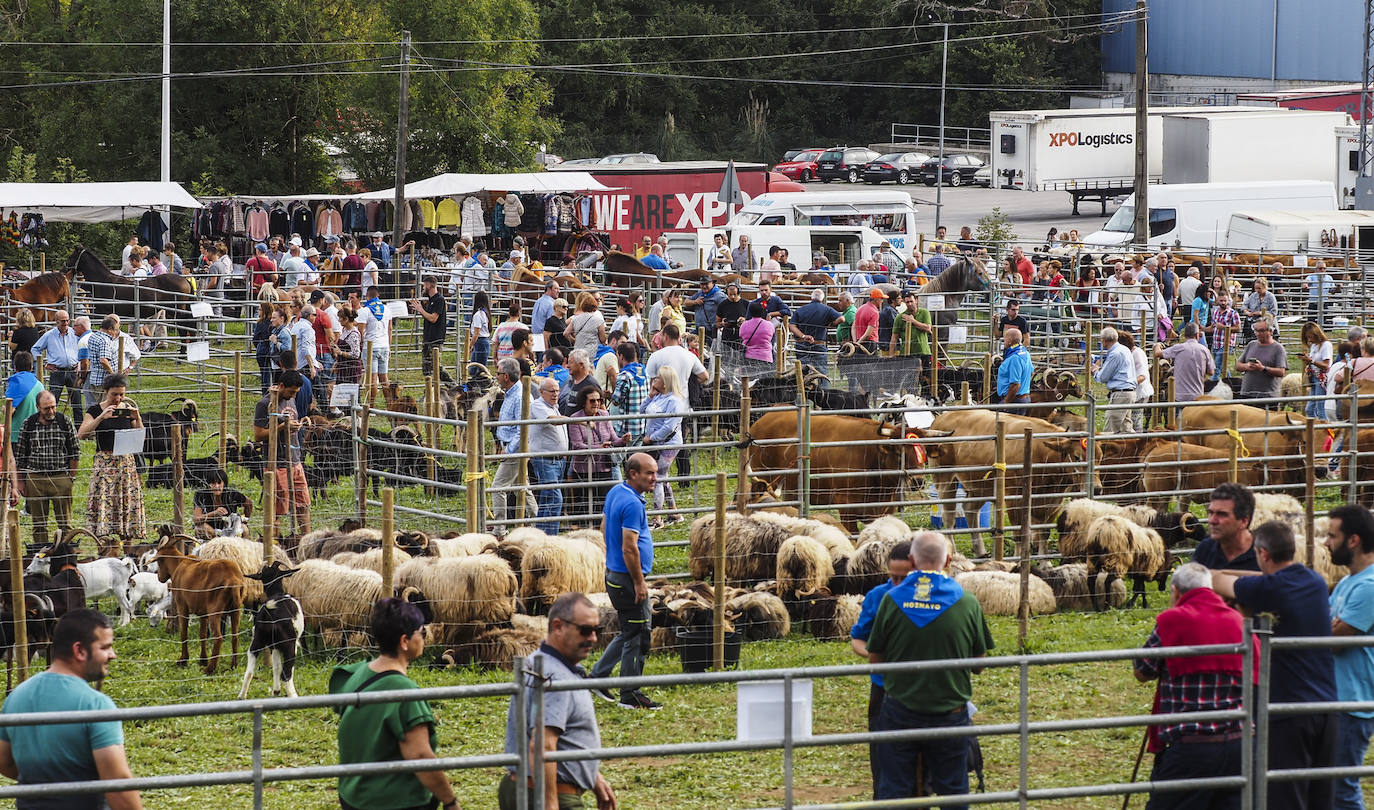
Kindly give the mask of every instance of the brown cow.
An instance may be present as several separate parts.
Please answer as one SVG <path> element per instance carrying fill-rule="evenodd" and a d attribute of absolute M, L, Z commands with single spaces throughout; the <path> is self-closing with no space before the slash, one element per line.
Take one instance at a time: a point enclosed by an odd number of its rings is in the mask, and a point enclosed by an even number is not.
<path fill-rule="evenodd" d="M 990 410 L 946 411 L 935 418 L 931 429 L 950 432 L 953 437 L 983 437 L 982 441 L 944 443 L 929 447 L 931 466 L 941 468 L 974 468 L 964 472 L 933 472 L 940 499 L 951 503 L 956 494 L 955 483 L 961 484 L 974 504 L 989 501 L 995 496 L 994 464 L 996 424 L 999 418 L 1007 425 L 1005 447 L 1006 480 L 1005 495 L 1008 503 L 1018 503 L 1025 488 L 1023 432 L 1028 426 L 1037 434 L 1063 433 L 1064 429 L 1041 419 L 996 413 Z M 1080 489 L 1078 470 L 1058 468 L 1064 464 L 1082 465 L 1084 455 L 1082 444 L 1077 438 L 1041 436 L 1032 439 L 1032 492 L 1048 496 L 1032 503 L 1032 520 L 1038 524 L 1053 522 L 1064 494 Z M 974 556 L 985 556 L 986 550 L 981 534 L 974 532 L 973 543 Z"/>
<path fill-rule="evenodd" d="M 1163 513 L 1173 496 L 1165 494 L 1177 491 L 1200 490 L 1195 494 L 1179 495 L 1180 509 L 1186 509 L 1191 504 L 1208 502 L 1210 491 L 1221 484 L 1232 480 L 1229 462 L 1229 451 L 1163 438 L 1156 438 L 1151 440 L 1142 453 L 1141 460 L 1144 466 L 1138 491 L 1147 497 L 1148 505 Z M 1260 465 L 1241 463 L 1237 465 L 1237 482 L 1250 487 L 1262 484 L 1263 473 Z"/>
<path fill-rule="evenodd" d="M 1304 483 L 1306 475 L 1302 456 L 1304 452 L 1304 418 L 1290 412 L 1275 412 L 1252 406 L 1224 401 L 1217 401 L 1183 407 L 1179 428 L 1185 431 L 1211 430 L 1224 431 L 1230 428 L 1230 413 L 1237 413 L 1244 450 L 1240 455 L 1259 457 L 1292 456 L 1299 457 L 1258 463 L 1248 459 L 1240 461 L 1242 466 L 1257 466 L 1260 473 L 1260 483 L 1298 485 Z M 1234 441 L 1226 432 L 1185 438 L 1187 442 L 1228 452 Z"/>
<path fill-rule="evenodd" d="M 901 435 L 899 427 L 862 417 L 814 414 L 810 418 L 810 470 L 811 504 L 837 506 L 841 521 L 848 530 L 857 531 L 859 521 L 869 521 L 898 510 L 897 503 L 907 476 L 895 474 L 881 475 L 877 473 L 920 468 L 918 445 L 885 444 Z M 750 430 L 749 466 L 751 475 L 766 482 L 772 489 L 793 493 L 797 487 L 797 415 L 779 411 L 766 414 L 754 422 Z M 862 442 L 866 443 L 838 447 L 816 446 L 830 442 Z M 932 430 L 911 430 L 922 437 L 944 435 Z M 760 444 L 771 440 L 787 440 L 786 444 Z M 844 474 L 838 477 L 813 477 L 832 473 Z"/>
<path fill-rule="evenodd" d="M 188 632 L 191 615 L 201 616 L 200 633 L 201 650 L 200 659 L 206 674 L 213 674 L 217 668 L 223 640 L 223 617 L 228 616 L 231 628 L 232 649 L 231 668 L 236 667 L 239 625 L 246 591 L 246 580 L 237 563 L 230 560 L 202 560 L 183 554 L 180 544 L 186 536 L 170 536 L 159 544 L 156 555 L 158 579 L 162 582 L 169 582 L 178 623 L 181 643 L 181 655 L 177 663 L 186 664 L 188 657 Z M 207 659 L 206 652 L 207 634 L 213 634 L 213 654 Z"/>

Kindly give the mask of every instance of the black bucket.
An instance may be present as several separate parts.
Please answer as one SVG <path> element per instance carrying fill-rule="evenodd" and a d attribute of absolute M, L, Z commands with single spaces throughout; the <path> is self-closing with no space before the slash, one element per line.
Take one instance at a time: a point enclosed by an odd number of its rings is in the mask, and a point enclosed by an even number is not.
<path fill-rule="evenodd" d="M 677 642 L 684 672 L 705 672 L 714 664 L 713 641 L 713 630 L 709 628 L 699 629 L 683 627 L 677 627 L 676 632 Z M 726 668 L 733 668 L 738 666 L 742 637 L 739 632 L 726 632 L 724 639 L 724 664 Z"/>

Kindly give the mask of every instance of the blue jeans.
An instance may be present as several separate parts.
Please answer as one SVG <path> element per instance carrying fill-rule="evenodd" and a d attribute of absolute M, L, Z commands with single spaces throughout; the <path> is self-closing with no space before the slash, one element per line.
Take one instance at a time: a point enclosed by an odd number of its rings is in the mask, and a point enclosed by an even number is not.
<path fill-rule="evenodd" d="M 1326 416 L 1326 409 L 1325 400 L 1321 399 L 1315 399 L 1307 401 L 1305 411 L 1306 415 L 1318 420 L 1325 420 Z M 1309 394 L 1313 396 L 1324 396 L 1326 392 L 1323 386 L 1312 382 L 1309 386 Z"/>
<path fill-rule="evenodd" d="M 1331 764 L 1342 767 L 1358 767 L 1363 765 L 1371 736 L 1374 736 L 1374 718 L 1364 718 L 1342 713 L 1338 718 L 1338 735 L 1335 761 Z M 1340 777 L 1335 780 L 1335 794 L 1333 807 L 1339 810 L 1363 810 L 1364 806 L 1359 777 Z"/>
<path fill-rule="evenodd" d="M 970 746 L 969 738 L 948 738 L 925 741 L 882 742 L 877 745 L 878 767 L 878 800 L 913 797 L 917 795 L 918 783 L 917 757 L 922 756 L 925 785 L 931 793 L 942 796 L 964 795 L 968 793 L 968 754 Z M 888 693 L 883 702 L 879 717 L 880 730 L 884 731 L 972 725 L 967 706 L 950 713 L 932 714 L 912 712 Z M 967 804 L 942 804 L 941 808 L 963 808 Z"/>
<path fill-rule="evenodd" d="M 1224 348 L 1215 348 L 1212 350 L 1214 361 L 1215 371 L 1211 379 L 1215 381 L 1219 379 L 1224 372 L 1223 365 L 1223 357 L 1225 353 Z"/>
<path fill-rule="evenodd" d="M 565 459 L 530 459 L 530 470 L 536 484 L 558 484 L 562 479 Z M 541 489 L 536 492 L 536 498 L 538 505 L 538 518 L 554 518 L 560 516 L 562 511 L 563 495 L 561 489 L 555 488 Z M 535 523 L 535 527 L 549 535 L 556 535 L 560 529 L 558 521 L 545 521 Z"/>
<path fill-rule="evenodd" d="M 470 362 L 486 366 L 490 353 L 490 338 L 475 338 L 471 347 Z"/>
<path fill-rule="evenodd" d="M 650 608 L 648 600 L 635 603 L 633 581 L 629 574 L 606 570 L 606 588 L 612 604 L 616 610 L 620 629 L 590 672 L 590 677 L 597 678 L 609 677 L 617 664 L 620 664 L 620 677 L 637 677 L 642 675 L 646 657 L 650 647 Z M 621 689 L 622 700 L 636 689 Z"/>

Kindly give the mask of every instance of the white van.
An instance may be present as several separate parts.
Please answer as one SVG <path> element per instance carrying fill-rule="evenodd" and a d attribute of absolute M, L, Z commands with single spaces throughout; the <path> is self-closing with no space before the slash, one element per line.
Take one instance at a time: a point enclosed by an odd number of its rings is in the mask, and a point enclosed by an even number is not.
<path fill-rule="evenodd" d="M 920 247 L 916 221 L 916 208 L 909 194 L 903 191 L 851 191 L 768 192 L 753 198 L 725 225 L 726 229 L 739 226 L 858 226 L 872 229 L 899 251 L 906 252 Z M 709 246 L 711 242 L 709 235 L 704 243 Z"/>
<path fill-rule="evenodd" d="M 1305 253 L 1315 256 L 1339 255 L 1351 250 L 1358 251 L 1361 261 L 1369 261 L 1374 255 L 1374 212 L 1349 210 L 1331 211 L 1247 211 L 1233 213 L 1226 234 L 1226 249 L 1231 252 L 1254 252 L 1277 251 Z"/>
<path fill-rule="evenodd" d="M 1083 237 L 1084 248 L 1115 252 L 1129 245 L 1144 245 L 1152 249 L 1162 245 L 1200 249 L 1225 246 L 1226 233 L 1232 216 L 1238 210 L 1256 209 L 1328 211 L 1338 208 L 1333 183 L 1322 181 L 1267 181 L 1263 182 L 1153 185 L 1149 189 L 1149 235 L 1147 239 L 1135 235 L 1135 198 L 1133 194 L 1126 199 L 1102 229 Z"/>
<path fill-rule="evenodd" d="M 756 271 L 767 258 L 770 247 L 777 246 L 788 251 L 788 259 L 803 274 L 812 266 L 814 253 L 824 253 L 831 267 L 841 270 L 878 253 L 883 242 L 891 243 L 892 239 L 867 227 L 842 225 L 787 226 L 783 225 L 728 225 L 722 228 L 704 229 L 697 232 L 697 254 L 684 263 L 690 267 L 697 267 L 699 259 L 710 256 L 714 234 L 723 234 L 732 249 L 738 246 L 740 235 L 747 235 L 754 252 L 751 270 Z M 894 246 L 889 251 L 904 265 L 908 252 Z"/>

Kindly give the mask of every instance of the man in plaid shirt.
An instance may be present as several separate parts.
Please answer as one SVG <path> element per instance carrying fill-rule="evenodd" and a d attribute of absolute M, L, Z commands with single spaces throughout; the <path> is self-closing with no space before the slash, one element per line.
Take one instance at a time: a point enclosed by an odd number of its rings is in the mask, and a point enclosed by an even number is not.
<path fill-rule="evenodd" d="M 88 408 L 100 401 L 105 380 L 108 375 L 119 372 L 119 351 L 118 338 L 120 331 L 120 321 L 118 315 L 110 314 L 103 319 L 99 330 L 92 333 L 85 348 L 78 351 L 81 370 L 81 383 Z"/>
<path fill-rule="evenodd" d="M 1153 713 L 1170 714 L 1241 709 L 1243 674 L 1241 654 L 1193 657 L 1145 658 L 1134 660 L 1134 674 L 1139 681 L 1158 680 Z M 1157 617 L 1155 629 L 1144 646 L 1148 648 L 1241 643 L 1243 636 L 1243 618 L 1212 589 L 1212 571 L 1197 563 L 1187 563 L 1176 570 L 1171 580 L 1171 607 Z M 1147 733 L 1150 749 L 1156 756 L 1150 779 L 1154 781 L 1234 775 L 1241 773 L 1241 720 L 1200 722 L 1179 722 L 1151 728 Z M 1167 808 L 1239 808 L 1239 790 L 1152 792 L 1148 806 L 1152 810 Z"/>
<path fill-rule="evenodd" d="M 37 412 L 23 423 L 15 449 L 17 474 L 16 490 L 27 499 L 26 507 L 33 518 L 33 539 L 40 544 L 48 542 L 48 514 L 50 505 L 55 513 L 60 537 L 70 529 L 72 492 L 79 459 L 79 449 L 72 423 L 58 411 L 55 394 L 44 390 L 37 397 Z"/>

